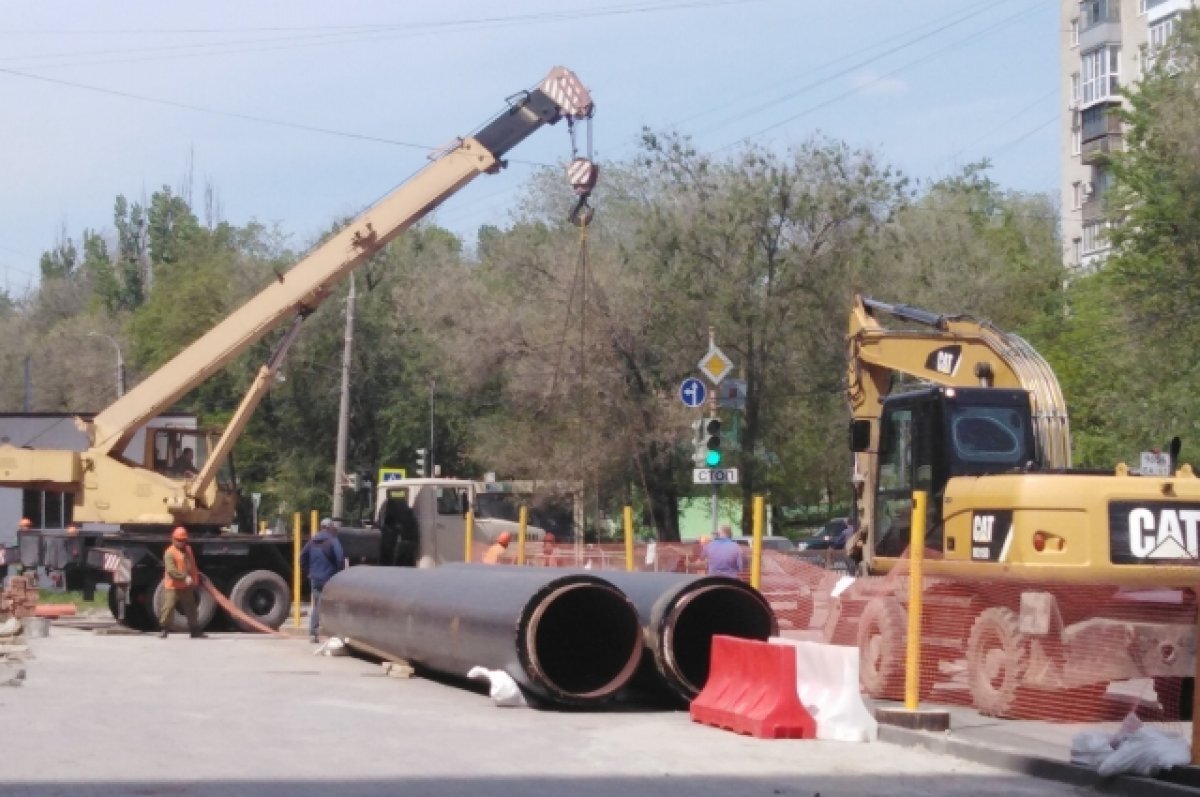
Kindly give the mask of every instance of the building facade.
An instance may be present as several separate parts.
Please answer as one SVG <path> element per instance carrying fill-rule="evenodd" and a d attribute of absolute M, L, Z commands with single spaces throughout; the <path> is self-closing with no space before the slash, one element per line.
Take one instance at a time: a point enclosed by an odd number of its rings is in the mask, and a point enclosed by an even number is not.
<path fill-rule="evenodd" d="M 1088 273 L 1099 267 L 1110 252 L 1104 197 L 1112 181 L 1102 156 L 1121 147 L 1122 127 L 1111 111 L 1121 105 L 1120 89 L 1140 79 L 1151 66 L 1179 20 L 1180 13 L 1194 4 L 1190 0 L 1061 0 L 1062 95 L 1067 107 L 1063 117 L 1061 226 L 1065 265 L 1074 273 Z"/>

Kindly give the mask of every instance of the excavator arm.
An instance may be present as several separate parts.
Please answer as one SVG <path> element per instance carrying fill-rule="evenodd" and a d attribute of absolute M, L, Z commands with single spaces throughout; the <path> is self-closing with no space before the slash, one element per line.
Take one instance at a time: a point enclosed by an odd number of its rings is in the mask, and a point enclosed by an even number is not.
<path fill-rule="evenodd" d="M 1008 387 L 1029 391 L 1037 441 L 1043 467 L 1070 468 L 1069 422 L 1065 402 L 1056 375 L 1041 355 L 1019 336 L 999 330 L 989 322 L 962 315 L 940 315 L 904 305 L 894 305 L 856 295 L 850 314 L 848 341 L 848 398 L 853 418 L 870 420 L 875 427 L 896 372 L 933 384 L 950 387 Z M 880 323 L 879 316 L 889 316 L 918 328 L 887 328 Z M 872 438 L 875 443 L 878 429 L 874 428 Z"/>
<path fill-rule="evenodd" d="M 129 525 L 186 523 L 221 526 L 232 519 L 232 503 L 219 501 L 214 485 L 216 473 L 260 401 L 296 331 L 294 326 L 256 379 L 200 474 L 176 479 L 130 462 L 121 455 L 136 432 L 288 319 L 301 319 L 318 308 L 337 285 L 352 271 L 482 173 L 495 173 L 504 167 L 503 156 L 539 128 L 565 118 L 572 122 L 591 118 L 594 107 L 589 93 L 572 71 L 557 66 L 537 87 L 510 98 L 508 108 L 470 138 L 460 139 L 431 158 L 431 163 L 316 249 L 242 306 L 88 422 L 80 421 L 91 443 L 87 452 L 39 451 L 0 445 L 0 486 L 31 486 L 75 493 L 75 520 Z M 567 172 L 582 205 L 595 182 L 596 168 L 588 159 L 575 158 Z"/>

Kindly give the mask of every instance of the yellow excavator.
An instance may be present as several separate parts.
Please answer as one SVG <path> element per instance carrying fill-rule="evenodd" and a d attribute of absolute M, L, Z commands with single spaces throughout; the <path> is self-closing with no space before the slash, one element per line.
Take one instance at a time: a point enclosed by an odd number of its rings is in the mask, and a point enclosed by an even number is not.
<path fill-rule="evenodd" d="M 1107 470 L 1071 469 L 1068 413 L 1059 384 L 1050 366 L 1026 341 L 981 320 L 855 297 L 849 314 L 847 379 L 862 573 L 884 575 L 902 563 L 910 545 L 914 490 L 927 493 L 924 571 L 927 577 L 923 627 L 923 673 L 936 673 L 940 662 L 966 658 L 968 684 L 978 709 L 998 716 L 1018 712 L 1022 694 L 1078 689 L 1102 692 L 1110 681 L 1146 677 L 1167 688 L 1193 673 L 1197 578 L 1200 574 L 1200 483 L 1190 465 L 1178 463 L 1179 439 L 1172 442 L 1169 468 L 1158 474 L 1138 473 L 1122 464 Z M 847 592 L 827 629 L 840 641 L 860 645 L 863 687 L 874 696 L 895 696 L 903 679 L 904 594 L 891 579 L 863 579 L 859 588 Z M 892 390 L 897 379 L 907 379 L 910 387 Z"/>
<path fill-rule="evenodd" d="M 234 521 L 238 488 L 227 472 L 231 451 L 270 386 L 304 319 L 320 306 L 344 277 L 478 176 L 502 170 L 506 153 L 538 129 L 565 119 L 571 131 L 572 155 L 566 175 L 578 199 L 571 216 L 578 221 L 591 212 L 586 201 L 597 180 L 597 166 L 574 149 L 576 123 L 591 124 L 594 108 L 590 94 L 573 72 L 558 66 L 534 87 L 509 97 L 507 107 L 472 136 L 461 138 L 430 156 L 430 163 L 312 252 L 152 374 L 89 420 L 76 420 L 89 439 L 85 451 L 49 450 L 0 445 L 0 486 L 68 493 L 72 497 L 71 518 L 84 529 L 75 539 L 61 540 L 50 533 L 21 546 L 24 565 L 39 565 L 39 551 L 67 548 L 56 557 L 125 588 L 110 592 L 131 599 L 133 625 L 149 622 L 162 567 L 160 558 L 168 530 L 180 524 L 191 530 L 201 570 L 245 612 L 265 624 L 278 627 L 287 611 L 290 560 L 284 539 L 219 533 Z M 155 421 L 175 403 L 269 333 L 286 324 L 286 329 L 224 430 L 182 429 Z M 144 452 L 128 450 L 138 430 L 147 429 Z M 118 525 L 120 533 L 89 533 L 88 524 Z M 201 619 L 211 619 L 216 610 L 210 601 L 200 603 Z"/>

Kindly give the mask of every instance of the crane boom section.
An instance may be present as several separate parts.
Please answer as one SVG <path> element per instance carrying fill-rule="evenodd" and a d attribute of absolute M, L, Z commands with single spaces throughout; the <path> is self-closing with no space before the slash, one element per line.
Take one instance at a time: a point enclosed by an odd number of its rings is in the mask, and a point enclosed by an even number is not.
<path fill-rule="evenodd" d="M 433 163 L 319 247 L 247 303 L 231 314 L 94 418 L 90 432 L 92 447 L 106 453 L 121 452 L 135 431 L 213 375 L 258 340 L 296 314 L 314 311 L 342 278 L 476 176 L 496 165 L 495 157 L 472 139 L 462 145 Z"/>

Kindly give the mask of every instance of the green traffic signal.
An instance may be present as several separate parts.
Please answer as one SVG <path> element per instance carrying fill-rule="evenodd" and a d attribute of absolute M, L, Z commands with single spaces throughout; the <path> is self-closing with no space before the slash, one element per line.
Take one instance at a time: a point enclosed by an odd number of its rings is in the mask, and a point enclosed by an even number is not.
<path fill-rule="evenodd" d="M 718 467 L 721 464 L 722 456 L 720 449 L 721 443 L 721 423 L 719 419 L 714 417 L 707 420 L 705 426 L 705 430 L 708 436 L 706 443 L 707 451 L 705 457 L 705 463 L 707 467 L 712 468 Z"/>
<path fill-rule="evenodd" d="M 705 459 L 706 466 L 710 468 L 715 468 L 719 466 L 721 462 L 721 452 L 718 450 L 711 450 L 707 452 Z"/>

